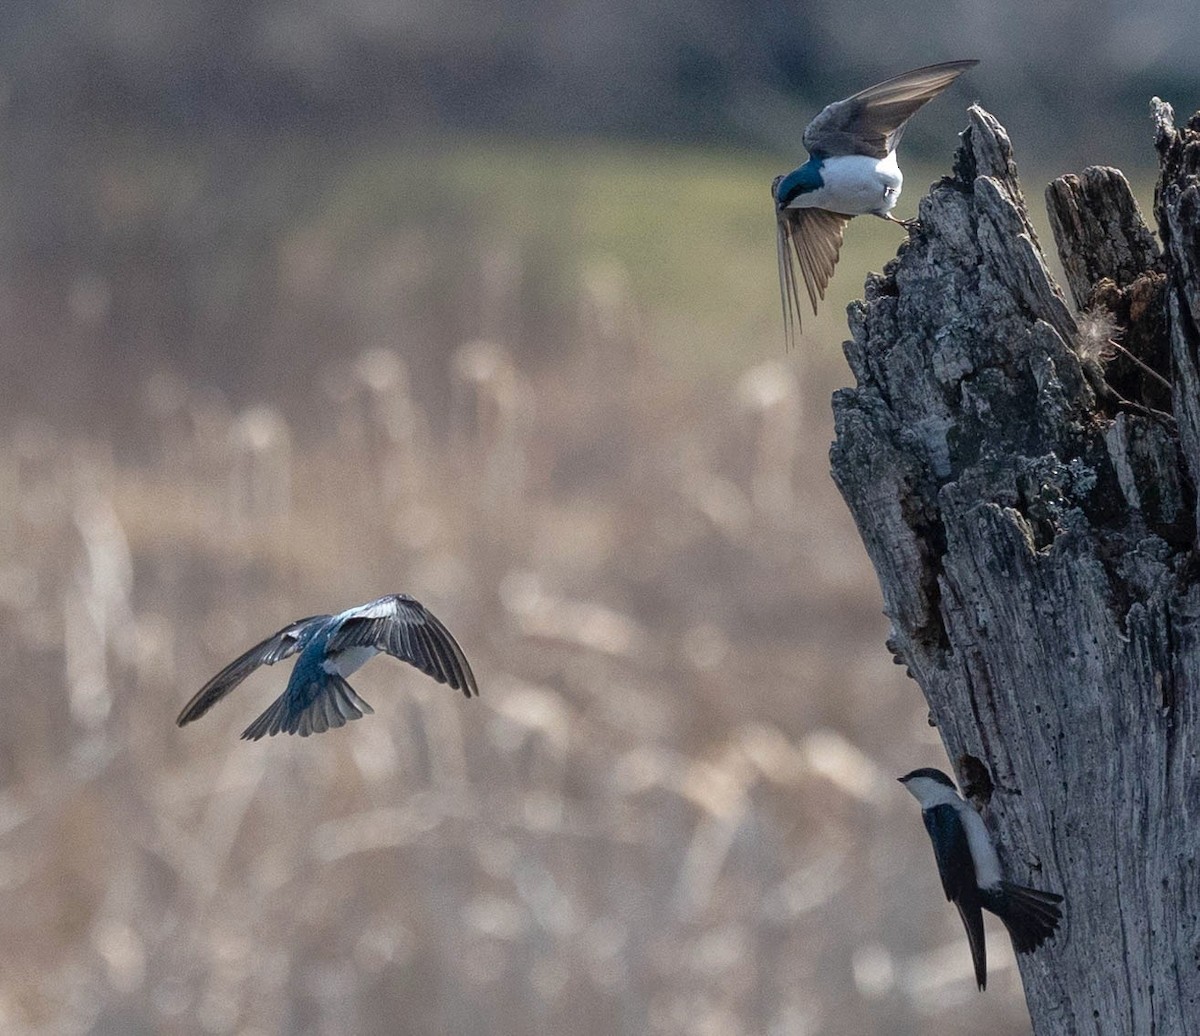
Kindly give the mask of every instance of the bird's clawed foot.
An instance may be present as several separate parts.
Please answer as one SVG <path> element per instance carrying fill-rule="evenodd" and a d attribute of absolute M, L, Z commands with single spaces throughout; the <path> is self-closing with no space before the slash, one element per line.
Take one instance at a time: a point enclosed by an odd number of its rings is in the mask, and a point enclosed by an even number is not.
<path fill-rule="evenodd" d="M 895 218 L 889 213 L 883 213 L 879 216 L 886 221 L 898 224 L 908 230 L 915 230 L 920 229 L 921 224 L 918 218 L 912 218 L 903 220 Z"/>

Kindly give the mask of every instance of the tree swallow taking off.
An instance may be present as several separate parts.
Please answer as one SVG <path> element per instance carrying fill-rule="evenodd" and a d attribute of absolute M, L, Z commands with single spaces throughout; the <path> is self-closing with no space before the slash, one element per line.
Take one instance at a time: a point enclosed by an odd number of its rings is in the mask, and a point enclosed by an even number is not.
<path fill-rule="evenodd" d="M 440 682 L 463 692 L 468 698 L 478 694 L 475 678 L 460 646 L 439 620 L 411 596 L 403 594 L 386 596 L 335 615 L 319 615 L 295 621 L 237 658 L 204 685 L 177 717 L 179 727 L 199 718 L 261 665 L 271 665 L 300 652 L 284 692 L 241 736 L 253 740 L 283 732 L 305 736 L 341 726 L 374 711 L 350 686 L 345 679 L 380 651 L 407 662 Z"/>
<path fill-rule="evenodd" d="M 815 315 L 839 256 L 845 224 L 854 216 L 868 213 L 899 224 L 890 214 L 899 197 L 903 180 L 894 154 L 909 118 L 978 61 L 962 60 L 917 68 L 826 106 L 806 128 L 802 140 L 811 157 L 803 166 L 773 181 L 772 192 L 776 207 L 778 265 L 787 340 L 790 344 L 800 323 L 800 306 L 796 268 L 797 262 Z"/>
<path fill-rule="evenodd" d="M 966 930 L 979 989 L 986 989 L 986 950 L 981 907 L 997 915 L 1009 931 L 1016 953 L 1030 953 L 1055 932 L 1061 918 L 1061 895 L 1018 886 L 1003 880 L 996 850 L 980 814 L 957 794 L 954 784 L 948 776 L 934 768 L 919 768 L 898 779 L 921 804 L 922 816 L 932 842 L 937 865 L 947 899 L 955 903 Z"/>

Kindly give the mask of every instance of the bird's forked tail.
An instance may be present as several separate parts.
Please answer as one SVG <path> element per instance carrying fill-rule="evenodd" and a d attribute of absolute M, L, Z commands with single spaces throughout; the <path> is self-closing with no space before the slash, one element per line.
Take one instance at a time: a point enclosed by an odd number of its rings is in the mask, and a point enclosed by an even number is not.
<path fill-rule="evenodd" d="M 1033 951 L 1055 932 L 1062 917 L 1060 905 L 1064 896 L 1002 881 L 998 890 L 991 895 L 992 902 L 985 901 L 984 905 L 999 917 L 1008 930 L 1016 953 L 1028 953 Z"/>
<path fill-rule="evenodd" d="M 361 718 L 374 711 L 339 674 L 330 673 L 317 680 L 312 680 L 296 689 L 291 684 L 277 700 L 242 733 L 242 739 L 255 740 L 280 733 L 297 734 L 303 737 L 344 726 L 347 721 Z"/>

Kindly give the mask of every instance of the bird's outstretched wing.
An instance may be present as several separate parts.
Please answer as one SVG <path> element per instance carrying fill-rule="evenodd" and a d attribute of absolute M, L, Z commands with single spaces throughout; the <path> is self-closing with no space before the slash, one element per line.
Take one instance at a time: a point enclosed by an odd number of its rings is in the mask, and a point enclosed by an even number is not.
<path fill-rule="evenodd" d="M 351 611 L 330 638 L 326 652 L 333 654 L 354 647 L 372 647 L 411 664 L 439 682 L 461 691 L 469 698 L 479 692 L 470 666 L 458 643 L 441 622 L 416 600 L 405 594 L 384 597 Z"/>
<path fill-rule="evenodd" d="M 897 147 L 908 119 L 978 61 L 964 60 L 931 65 L 907 72 L 865 89 L 848 98 L 831 103 L 814 118 L 803 133 L 803 142 L 809 153 L 821 155 L 839 155 L 858 154 L 882 159 Z"/>
<path fill-rule="evenodd" d="M 973 859 L 964 827 L 953 806 L 944 804 L 923 809 L 922 816 L 933 846 L 939 873 L 947 899 L 955 904 L 965 928 L 973 960 L 976 979 L 980 990 L 986 989 L 986 947 L 980 897 L 975 874 Z"/>
<path fill-rule="evenodd" d="M 186 705 L 177 719 L 177 725 L 182 726 L 197 719 L 207 712 L 215 703 L 227 695 L 255 670 L 263 665 L 271 665 L 294 654 L 299 649 L 303 635 L 312 625 L 331 617 L 327 615 L 317 615 L 295 621 L 255 646 L 230 663 L 206 683 Z"/>
<path fill-rule="evenodd" d="M 817 208 L 786 208 L 777 210 L 777 245 L 780 288 L 788 345 L 795 338 L 795 329 L 801 325 L 799 290 L 796 271 L 798 265 L 814 314 L 817 310 L 818 299 L 822 299 L 839 257 L 845 227 L 851 217 Z"/>

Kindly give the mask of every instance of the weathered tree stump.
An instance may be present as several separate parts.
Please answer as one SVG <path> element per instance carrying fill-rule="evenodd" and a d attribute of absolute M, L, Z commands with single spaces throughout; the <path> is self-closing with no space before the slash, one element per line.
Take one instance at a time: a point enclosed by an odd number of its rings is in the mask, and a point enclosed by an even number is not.
<path fill-rule="evenodd" d="M 1057 937 L 1019 964 L 1036 1033 L 1200 1033 L 1200 566 L 1196 550 L 1196 484 L 1200 471 L 1200 116 L 1176 131 L 1169 106 L 1154 102 L 1162 174 L 1156 196 L 1161 254 L 1119 172 L 1099 168 L 1052 183 L 1047 200 L 1078 316 L 1050 277 L 1028 216 L 1006 132 L 990 114 L 973 106 L 953 173 L 922 199 L 919 228 L 849 313 L 852 335 L 845 352 L 858 384 L 834 396 L 837 437 L 831 451 L 832 469 L 876 569 L 893 630 L 889 646 L 921 686 L 960 781 L 983 811 L 1011 880 L 1065 893 L 1065 921 Z"/>

